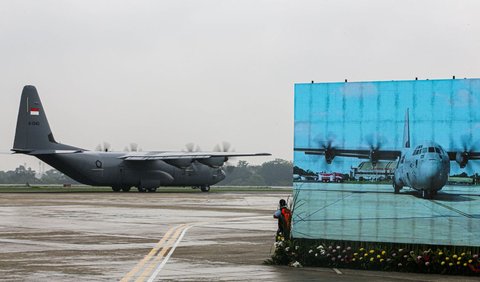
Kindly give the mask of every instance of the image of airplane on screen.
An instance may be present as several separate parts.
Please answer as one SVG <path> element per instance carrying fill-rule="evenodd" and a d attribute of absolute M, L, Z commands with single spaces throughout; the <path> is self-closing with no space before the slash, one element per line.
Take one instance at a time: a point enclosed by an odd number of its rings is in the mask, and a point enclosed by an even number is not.
<path fill-rule="evenodd" d="M 462 148 L 459 150 L 447 151 L 440 145 L 433 141 L 424 141 L 411 148 L 410 142 L 409 111 L 407 108 L 405 116 L 405 120 L 403 142 L 403 147 L 399 150 L 382 150 L 379 141 L 375 144 L 371 143 L 369 148 L 353 149 L 334 147 L 331 140 L 323 143 L 317 148 L 305 148 L 295 147 L 293 151 L 301 151 L 308 155 L 324 155 L 327 164 L 331 164 L 335 157 L 348 157 L 364 159 L 369 159 L 374 166 L 380 160 L 384 160 L 397 161 L 393 179 L 393 187 L 395 193 L 399 193 L 403 187 L 408 187 L 420 191 L 423 198 L 431 199 L 446 185 L 450 171 L 450 162 L 455 160 L 462 169 L 466 167 L 470 160 L 480 160 L 480 151 L 468 140 L 468 136 L 463 136 L 462 141 Z"/>

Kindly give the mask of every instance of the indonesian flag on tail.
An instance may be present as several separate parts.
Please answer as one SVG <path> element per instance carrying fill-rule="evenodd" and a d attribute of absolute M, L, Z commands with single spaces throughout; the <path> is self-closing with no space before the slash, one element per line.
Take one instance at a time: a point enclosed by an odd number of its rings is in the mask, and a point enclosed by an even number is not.
<path fill-rule="evenodd" d="M 39 115 L 40 109 L 38 108 L 32 108 L 34 107 L 30 108 L 30 115 Z"/>

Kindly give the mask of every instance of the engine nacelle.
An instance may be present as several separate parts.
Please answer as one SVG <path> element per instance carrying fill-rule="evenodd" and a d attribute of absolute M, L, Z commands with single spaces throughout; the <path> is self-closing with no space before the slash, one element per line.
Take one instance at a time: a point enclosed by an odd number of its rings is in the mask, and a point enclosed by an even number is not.
<path fill-rule="evenodd" d="M 326 149 L 325 152 L 325 159 L 327 163 L 327 164 L 331 164 L 333 160 L 335 157 L 335 150 L 333 149 Z"/>
<path fill-rule="evenodd" d="M 190 158 L 181 158 L 183 159 L 178 159 L 164 160 L 165 162 L 178 168 L 184 169 L 188 167 L 192 164 L 193 160 Z"/>
<path fill-rule="evenodd" d="M 225 162 L 229 159 L 226 157 L 209 157 L 211 158 L 203 159 L 199 159 L 198 162 L 213 168 L 218 168 L 222 166 L 223 166 L 224 162 Z"/>
<path fill-rule="evenodd" d="M 455 161 L 459 164 L 460 168 L 464 168 L 467 164 L 469 159 L 469 155 L 468 152 L 457 152 L 456 155 Z"/>

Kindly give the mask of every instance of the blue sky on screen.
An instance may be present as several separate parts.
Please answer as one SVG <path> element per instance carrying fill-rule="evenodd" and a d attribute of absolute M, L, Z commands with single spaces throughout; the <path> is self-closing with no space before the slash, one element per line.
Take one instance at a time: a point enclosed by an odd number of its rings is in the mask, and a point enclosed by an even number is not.
<path fill-rule="evenodd" d="M 446 150 L 461 148 L 461 138 L 471 140 L 470 144 L 480 141 L 480 114 L 478 110 L 480 105 L 480 79 L 452 79 L 448 80 L 428 80 L 328 83 L 304 83 L 295 85 L 295 107 L 294 146 L 316 148 L 324 141 L 332 138 L 335 147 L 354 148 L 368 148 L 368 139 L 379 140 L 382 144 L 382 149 L 399 149 L 402 145 L 405 114 L 408 107 L 410 114 L 410 134 L 412 147 L 425 140 L 432 140 L 438 143 Z M 349 172 L 351 166 L 358 166 L 362 159 L 336 157 L 331 165 L 326 164 L 323 157 L 315 156 L 307 156 L 302 152 L 294 152 L 294 165 L 315 171 L 338 171 Z M 454 161 L 451 165 L 452 173 L 459 172 L 458 166 Z"/>

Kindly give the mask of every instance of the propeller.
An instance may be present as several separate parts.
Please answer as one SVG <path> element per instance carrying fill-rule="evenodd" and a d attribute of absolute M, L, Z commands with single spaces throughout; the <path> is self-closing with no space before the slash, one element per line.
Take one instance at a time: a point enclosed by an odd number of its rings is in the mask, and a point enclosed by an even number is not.
<path fill-rule="evenodd" d="M 382 135 L 378 134 L 373 134 L 373 133 L 365 136 L 365 140 L 370 148 L 373 150 L 378 150 L 382 147 L 383 143 L 386 143 L 386 141 L 384 137 Z"/>
<path fill-rule="evenodd" d="M 213 168 L 220 168 L 223 166 L 231 166 L 231 165 L 228 161 L 229 158 L 225 156 L 211 156 L 211 157 L 204 159 L 198 159 L 197 161 L 205 165 L 209 166 Z M 222 142 L 221 144 L 217 144 L 212 151 L 217 152 L 232 152 L 231 146 L 230 143 L 226 142 Z M 186 146 L 188 150 L 188 147 L 192 148 L 191 144 L 190 146 Z"/>
<path fill-rule="evenodd" d="M 191 143 L 187 143 L 185 146 L 185 147 L 184 151 L 189 152 L 197 152 L 201 151 L 200 147 L 197 145 L 195 145 L 192 141 Z"/>
<path fill-rule="evenodd" d="M 235 151 L 232 147 L 230 143 L 226 141 L 221 142 L 223 143 L 218 144 L 217 143 L 213 149 L 214 152 L 224 152 L 226 153 Z M 225 157 L 225 160 L 223 166 L 229 167 L 233 167 L 233 164 L 230 162 L 228 157 Z"/>
<path fill-rule="evenodd" d="M 142 150 L 140 149 L 139 149 L 138 145 L 139 144 L 131 142 L 128 147 L 127 145 L 124 149 L 125 152 L 137 152 Z"/>
<path fill-rule="evenodd" d="M 379 159 L 378 152 L 381 148 L 384 143 L 386 143 L 386 139 L 382 136 L 379 134 L 369 134 L 365 136 L 365 140 L 368 145 L 370 149 L 369 158 L 372 163 L 374 167 L 377 163 Z"/>
<path fill-rule="evenodd" d="M 228 142 L 224 141 L 220 144 L 215 145 L 213 151 L 218 152 L 232 152 L 235 150 L 231 149 L 231 144 Z"/>
<path fill-rule="evenodd" d="M 133 152 L 137 152 L 139 148 L 138 149 L 138 144 L 136 143 L 130 143 L 130 151 Z"/>
<path fill-rule="evenodd" d="M 107 142 L 103 142 L 103 146 L 102 144 L 98 144 L 95 149 L 96 151 L 107 152 L 111 151 L 111 145 Z"/>
<path fill-rule="evenodd" d="M 335 146 L 333 146 L 333 141 L 334 143 L 336 136 L 332 133 L 328 133 L 330 134 L 327 134 L 326 138 L 322 140 L 317 138 L 317 141 L 320 148 L 324 149 L 325 153 L 325 160 L 327 164 L 331 164 L 335 156 Z"/>
<path fill-rule="evenodd" d="M 456 160 L 460 167 L 461 168 L 465 168 L 467 173 L 467 174 L 471 175 L 475 172 L 473 168 L 474 163 L 470 162 L 469 163 L 470 156 L 472 152 L 478 152 L 480 146 L 480 142 L 478 141 L 474 142 L 471 135 L 467 134 L 465 134 L 460 137 L 461 147 L 462 151 L 456 153 Z"/>

